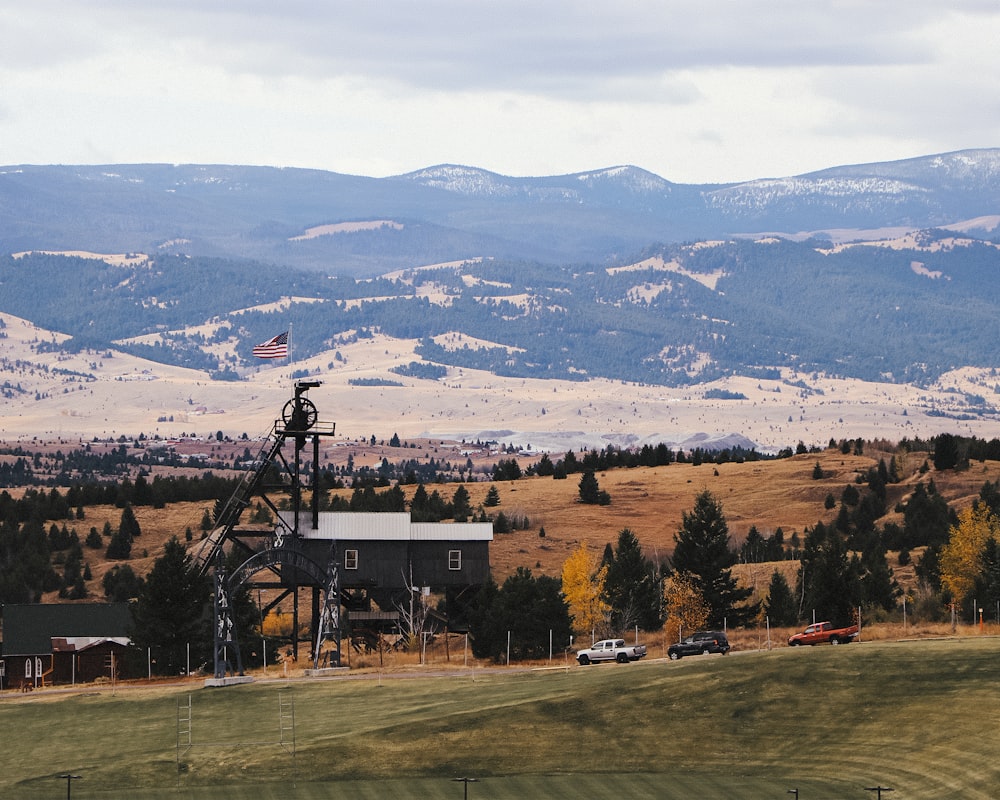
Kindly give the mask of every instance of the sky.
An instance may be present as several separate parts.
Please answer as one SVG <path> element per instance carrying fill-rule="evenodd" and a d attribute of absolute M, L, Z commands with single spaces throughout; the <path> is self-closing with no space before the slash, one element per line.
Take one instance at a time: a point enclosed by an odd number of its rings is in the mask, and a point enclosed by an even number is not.
<path fill-rule="evenodd" d="M 619 0 L 424 0 L 418 3 L 399 0 L 237 0 L 0 0 L 0 164 L 198 163 L 305 167 L 381 178 L 444 163 L 478 167 L 509 176 L 560 175 L 630 163 L 679 183 L 727 182 L 794 175 L 838 165 L 885 161 L 1000 144 L 1000 4 L 995 0 Z"/>

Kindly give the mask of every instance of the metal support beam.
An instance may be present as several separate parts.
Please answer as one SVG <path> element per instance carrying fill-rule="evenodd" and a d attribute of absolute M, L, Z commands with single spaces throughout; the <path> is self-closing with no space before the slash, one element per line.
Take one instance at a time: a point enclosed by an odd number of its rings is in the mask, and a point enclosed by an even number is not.
<path fill-rule="evenodd" d="M 293 660 L 298 660 L 300 636 L 299 589 L 309 587 L 314 589 L 309 639 L 318 643 L 329 640 L 336 633 L 335 655 L 339 662 L 340 643 L 339 572 L 333 576 L 309 558 L 301 543 L 306 520 L 302 503 L 304 486 L 303 451 L 311 439 L 312 469 L 311 528 L 318 529 L 321 494 L 320 477 L 320 437 L 335 435 L 334 423 L 319 423 L 315 405 L 305 396 L 308 389 L 321 385 L 316 381 L 297 381 L 294 388 L 294 397 L 285 404 L 254 464 L 216 522 L 217 528 L 199 550 L 197 563 L 203 574 L 216 565 L 216 639 L 215 673 L 223 678 L 235 654 L 241 676 L 242 667 L 231 606 L 230 592 L 249 582 L 257 572 L 266 571 L 265 580 L 251 581 L 258 588 L 281 589 L 281 596 L 268 605 L 268 611 L 291 594 L 293 606 L 290 642 Z M 241 513 L 250 503 L 252 497 L 259 497 L 278 519 L 272 532 L 241 530 L 237 527 Z M 222 561 L 223 546 L 228 540 L 247 559 L 227 581 Z M 292 515 L 287 524 L 280 521 L 279 506 L 266 495 L 269 489 L 279 490 L 288 495 Z M 272 474 L 276 466 L 280 480 L 278 486 L 265 485 L 265 475 Z M 291 438 L 294 454 L 290 460 L 282 450 Z M 326 589 L 325 606 L 320 610 L 319 589 Z"/>
<path fill-rule="evenodd" d="M 314 639 L 314 668 L 319 668 L 322 658 L 322 650 L 324 642 L 332 643 L 332 647 L 328 652 L 326 658 L 327 665 L 335 667 L 341 665 L 341 648 L 342 638 L 340 606 L 341 602 L 341 594 L 339 566 L 336 541 L 332 540 L 330 547 L 326 569 L 327 583 L 325 590 L 325 604 L 321 615 L 319 628 Z"/>
<path fill-rule="evenodd" d="M 225 678 L 227 672 L 240 675 L 244 674 L 239 646 L 236 636 L 236 629 L 223 554 L 219 551 L 215 568 L 215 582 L 214 605 L 215 617 L 214 640 L 214 678 L 219 679 Z M 231 658 L 235 656 L 235 671 Z"/>

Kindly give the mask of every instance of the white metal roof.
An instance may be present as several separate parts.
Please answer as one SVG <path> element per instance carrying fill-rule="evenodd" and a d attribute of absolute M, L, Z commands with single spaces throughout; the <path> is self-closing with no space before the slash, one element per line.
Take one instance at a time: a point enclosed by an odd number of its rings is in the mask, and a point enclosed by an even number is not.
<path fill-rule="evenodd" d="M 377 512 L 323 512 L 319 514 L 318 529 L 312 530 L 312 516 L 310 511 L 301 511 L 299 517 L 299 533 L 304 539 L 391 541 L 493 541 L 493 523 L 412 523 L 408 512 L 381 513 Z M 294 516 L 293 512 L 281 512 L 280 517 L 289 530 L 293 527 Z"/>
<path fill-rule="evenodd" d="M 411 540 L 424 541 L 493 541 L 493 523 L 410 523 Z"/>
<path fill-rule="evenodd" d="M 108 642 L 114 643 L 123 646 L 128 646 L 132 643 L 128 637 L 84 637 L 52 637 L 52 648 L 54 652 L 80 652 L 95 646 Z"/>

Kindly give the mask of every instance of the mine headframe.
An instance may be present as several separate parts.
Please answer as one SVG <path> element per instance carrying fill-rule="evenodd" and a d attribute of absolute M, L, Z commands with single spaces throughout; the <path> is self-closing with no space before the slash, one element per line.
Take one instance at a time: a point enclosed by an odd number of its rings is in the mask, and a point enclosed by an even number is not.
<path fill-rule="evenodd" d="M 325 564 L 318 563 L 302 548 L 302 534 L 306 527 L 318 528 L 320 493 L 320 439 L 335 434 L 335 424 L 319 421 L 316 407 L 305 393 L 321 384 L 317 381 L 297 381 L 294 387 L 294 396 L 284 405 L 280 419 L 275 420 L 257 455 L 227 502 L 217 510 L 214 527 L 193 557 L 194 568 L 202 575 L 215 572 L 215 672 L 218 679 L 232 669 L 234 655 L 239 672 L 243 672 L 230 604 L 231 593 L 250 581 L 257 587 L 282 590 L 269 609 L 291 594 L 294 611 L 292 650 L 297 659 L 298 643 L 298 590 L 302 587 L 313 587 L 314 666 L 318 666 L 324 643 L 329 642 L 333 648 L 326 656 L 331 665 L 340 665 L 340 584 L 335 542 L 331 542 L 330 553 Z M 242 514 L 255 498 L 267 505 L 276 521 L 274 527 L 239 527 Z M 303 509 L 303 451 L 312 443 L 312 493 L 309 513 Z M 268 493 L 284 493 L 292 514 L 282 514 Z M 225 567 L 225 552 L 237 552 L 241 564 L 230 572 Z M 321 589 L 325 594 L 325 604 L 320 612 L 319 599 Z M 290 441 L 293 446 L 291 458 L 284 452 Z M 265 572 L 270 578 L 256 577 Z"/>

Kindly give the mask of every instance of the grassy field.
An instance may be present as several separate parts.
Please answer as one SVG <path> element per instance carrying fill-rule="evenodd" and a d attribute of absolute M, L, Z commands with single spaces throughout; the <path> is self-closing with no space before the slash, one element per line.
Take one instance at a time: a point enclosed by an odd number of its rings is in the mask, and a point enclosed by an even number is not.
<path fill-rule="evenodd" d="M 577 797 L 602 798 L 774 798 L 796 787 L 804 799 L 866 797 L 865 787 L 892 787 L 899 798 L 994 798 L 1000 779 L 996 753 L 1000 748 L 1000 637 L 983 637 L 902 642 L 865 642 L 848 646 L 790 649 L 582 668 L 574 665 L 523 672 L 455 669 L 437 674 L 258 683 L 224 689 L 182 686 L 4 694 L 0 706 L 5 745 L 0 749 L 0 796 L 30 800 L 65 796 L 67 772 L 82 776 L 72 787 L 72 797 L 83 798 L 417 798 L 462 798 L 464 787 L 453 778 L 473 775 L 469 798 Z M 178 712 L 190 699 L 193 748 L 178 750 Z M 280 732 L 280 699 L 293 703 L 295 724 Z"/>

